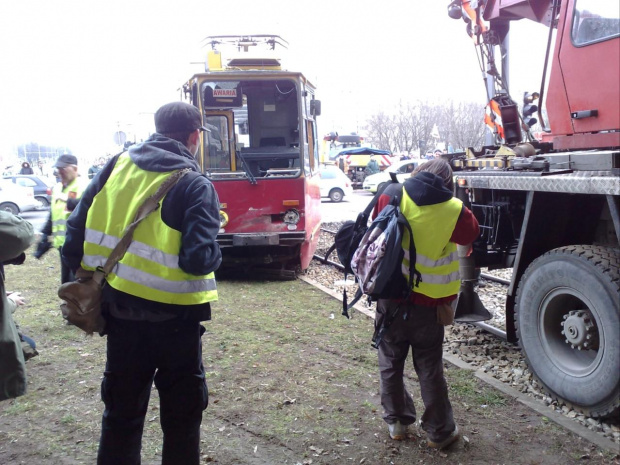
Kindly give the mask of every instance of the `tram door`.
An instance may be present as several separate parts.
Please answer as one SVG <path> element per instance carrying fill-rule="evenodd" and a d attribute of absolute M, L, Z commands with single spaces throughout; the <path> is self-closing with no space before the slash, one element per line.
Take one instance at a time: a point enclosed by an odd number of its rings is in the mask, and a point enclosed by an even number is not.
<path fill-rule="evenodd" d="M 207 129 L 203 134 L 203 139 L 205 159 L 203 164 L 204 170 L 212 172 L 234 170 L 232 153 L 234 152 L 233 116 L 232 111 L 208 111 L 205 116 L 204 125 Z"/>

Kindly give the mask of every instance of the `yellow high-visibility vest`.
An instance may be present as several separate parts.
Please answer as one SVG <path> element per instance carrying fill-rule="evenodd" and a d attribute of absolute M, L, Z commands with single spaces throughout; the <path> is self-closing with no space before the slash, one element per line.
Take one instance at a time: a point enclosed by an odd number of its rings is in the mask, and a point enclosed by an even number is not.
<path fill-rule="evenodd" d="M 105 279 L 112 288 L 150 301 L 179 305 L 194 305 L 214 301 L 218 298 L 214 273 L 199 276 L 187 273 L 179 267 L 179 252 L 181 248 L 181 232 L 167 226 L 162 219 L 160 207 L 143 220 L 134 231 L 133 240 L 124 256 Z M 134 164 L 127 153 L 120 156 L 109 178 L 99 193 L 95 195 L 87 215 L 82 268 L 92 270 L 104 265 L 111 252 L 122 237 L 126 228 L 134 219 L 137 210 L 173 172 L 152 172 L 143 170 Z"/>
<path fill-rule="evenodd" d="M 63 189 L 62 183 L 58 183 L 52 188 L 51 203 L 51 211 L 50 209 L 52 224 L 53 246 L 57 248 L 64 246 L 66 230 L 66 222 L 72 212 L 66 209 L 67 200 L 71 198 L 80 199 L 85 188 L 85 184 L 77 177 Z"/>
<path fill-rule="evenodd" d="M 432 205 L 418 206 L 408 195 L 405 189 L 401 200 L 400 207 L 403 214 L 407 219 L 412 229 L 416 251 L 415 269 L 422 275 L 417 287 L 414 279 L 414 292 L 436 299 L 458 294 L 460 287 L 459 262 L 456 244 L 450 241 L 453 232 L 462 209 L 462 202 L 454 197 L 445 202 Z M 404 252 L 404 258 L 402 264 L 402 273 L 409 279 L 409 232 L 405 229 L 403 234 L 402 245 Z"/>

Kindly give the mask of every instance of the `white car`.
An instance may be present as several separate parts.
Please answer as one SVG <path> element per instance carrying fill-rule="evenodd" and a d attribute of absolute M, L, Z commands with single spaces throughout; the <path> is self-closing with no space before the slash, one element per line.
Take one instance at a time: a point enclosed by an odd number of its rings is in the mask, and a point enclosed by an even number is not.
<path fill-rule="evenodd" d="M 375 193 L 381 188 L 383 184 L 390 182 L 390 172 L 396 173 L 398 181 L 402 183 L 406 178 L 410 176 L 417 166 L 425 162 L 426 160 L 415 159 L 415 160 L 410 159 L 399 161 L 394 163 L 383 171 L 366 177 L 363 182 L 363 189 L 370 192 Z"/>
<path fill-rule="evenodd" d="M 338 168 L 334 166 L 325 166 L 320 168 L 320 191 L 321 197 L 329 197 L 332 202 L 341 202 L 345 195 L 351 195 L 353 191 L 350 179 Z"/>
<path fill-rule="evenodd" d="M 14 184 L 9 180 L 0 179 L 0 210 L 9 212 L 16 215 L 22 212 L 34 210 L 40 206 L 39 201 L 35 198 L 33 188 L 31 187 L 26 187 Z"/>

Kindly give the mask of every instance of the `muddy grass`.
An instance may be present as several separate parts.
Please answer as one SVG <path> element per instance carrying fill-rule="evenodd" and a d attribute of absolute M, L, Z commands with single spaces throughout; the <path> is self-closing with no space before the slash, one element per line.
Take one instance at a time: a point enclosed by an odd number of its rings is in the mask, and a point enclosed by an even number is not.
<path fill-rule="evenodd" d="M 391 442 L 381 415 L 376 355 L 369 343 L 373 326 L 369 319 L 357 313 L 351 321 L 339 316 L 339 302 L 303 282 L 227 282 L 219 282 L 220 300 L 214 307 L 214 320 L 205 324 L 204 357 L 211 400 L 202 423 L 202 462 L 227 465 L 324 464 L 567 464 L 577 463 L 618 464 L 619 460 L 479 381 L 471 372 L 445 365 L 456 419 L 465 438 L 444 453 L 426 448 L 424 431 L 413 428 L 407 441 Z M 29 303 L 14 315 L 25 332 L 36 339 L 40 355 L 28 362 L 28 395 L 0 403 L 0 464 L 66 465 L 95 463 L 101 411 L 99 388 L 105 357 L 105 338 L 86 336 L 62 322 L 55 292 L 59 275 L 57 254 L 52 250 L 40 263 L 30 258 L 24 266 L 7 268 L 7 289 L 22 291 Z M 154 389 L 147 417 L 143 445 L 143 464 L 159 464 L 161 440 L 157 394 Z M 408 383 L 419 412 L 423 412 L 415 377 L 411 369 Z"/>

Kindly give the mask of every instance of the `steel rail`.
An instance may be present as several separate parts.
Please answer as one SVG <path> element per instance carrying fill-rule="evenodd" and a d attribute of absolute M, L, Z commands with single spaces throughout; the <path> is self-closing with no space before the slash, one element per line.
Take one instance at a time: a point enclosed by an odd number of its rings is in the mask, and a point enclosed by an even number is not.
<path fill-rule="evenodd" d="M 485 273 L 480 273 L 480 277 L 486 280 L 493 281 L 507 286 L 511 284 L 511 281 L 501 278 Z"/>

